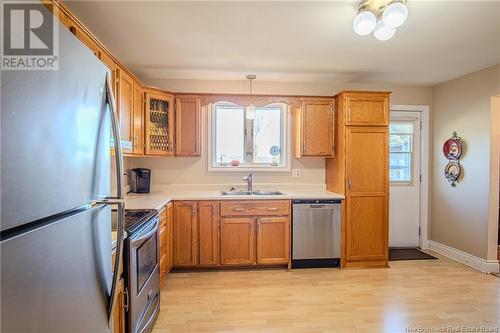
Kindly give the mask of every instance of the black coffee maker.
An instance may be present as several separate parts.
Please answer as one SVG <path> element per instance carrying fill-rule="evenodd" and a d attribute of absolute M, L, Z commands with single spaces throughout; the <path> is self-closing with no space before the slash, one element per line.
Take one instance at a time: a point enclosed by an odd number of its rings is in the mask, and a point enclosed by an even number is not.
<path fill-rule="evenodd" d="M 131 192 L 136 193 L 150 193 L 151 174 L 151 170 L 144 168 L 135 168 L 131 170 L 129 177 L 130 185 Z"/>

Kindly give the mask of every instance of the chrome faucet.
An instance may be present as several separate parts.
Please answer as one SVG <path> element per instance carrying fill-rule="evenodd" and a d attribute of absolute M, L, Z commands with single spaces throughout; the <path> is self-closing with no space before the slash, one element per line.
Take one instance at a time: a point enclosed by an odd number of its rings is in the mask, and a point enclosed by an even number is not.
<path fill-rule="evenodd" d="M 253 191 L 253 173 L 250 173 L 249 175 L 243 178 L 243 180 L 247 182 L 248 191 L 251 192 Z"/>

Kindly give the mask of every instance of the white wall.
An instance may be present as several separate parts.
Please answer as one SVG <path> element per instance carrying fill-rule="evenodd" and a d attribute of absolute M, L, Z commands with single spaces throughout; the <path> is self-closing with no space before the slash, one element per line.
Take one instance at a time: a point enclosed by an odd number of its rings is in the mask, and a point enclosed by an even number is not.
<path fill-rule="evenodd" d="M 484 259 L 496 260 L 496 256 L 488 251 L 488 243 L 497 240 L 489 237 L 489 209 L 491 125 L 491 97 L 500 93 L 500 64 L 435 86 L 432 91 L 433 95 L 431 118 L 433 141 L 431 152 L 432 157 L 431 198 L 431 224 L 430 239 Z M 442 146 L 446 139 L 451 136 L 453 131 L 457 131 L 462 138 L 465 149 L 461 161 L 463 168 L 463 176 L 455 188 L 451 187 L 444 177 L 443 172 L 447 161 L 442 152 Z"/>

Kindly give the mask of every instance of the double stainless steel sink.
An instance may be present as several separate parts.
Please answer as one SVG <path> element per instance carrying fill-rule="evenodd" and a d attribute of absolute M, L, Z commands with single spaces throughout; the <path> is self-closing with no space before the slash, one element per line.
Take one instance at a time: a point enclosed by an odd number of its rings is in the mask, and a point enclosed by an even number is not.
<path fill-rule="evenodd" d="M 243 178 L 243 180 L 247 182 L 247 187 L 248 189 L 246 191 L 242 190 L 235 190 L 233 186 L 230 191 L 221 191 L 221 195 L 226 196 L 242 196 L 259 195 L 263 196 L 268 195 L 283 195 L 285 194 L 280 191 L 274 190 L 253 190 L 253 175 L 251 172 L 249 175 Z"/>
<path fill-rule="evenodd" d="M 234 191 L 221 191 L 221 195 L 241 196 L 256 195 L 283 195 L 285 194 L 279 191 L 266 191 L 262 190 L 252 191 L 240 191 L 236 190 Z"/>

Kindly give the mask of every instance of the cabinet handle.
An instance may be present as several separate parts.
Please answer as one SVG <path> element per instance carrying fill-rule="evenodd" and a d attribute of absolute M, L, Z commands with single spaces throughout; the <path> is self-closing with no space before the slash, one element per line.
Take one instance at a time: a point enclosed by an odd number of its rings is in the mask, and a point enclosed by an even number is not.
<path fill-rule="evenodd" d="M 348 189 L 351 189 L 352 185 L 352 181 L 350 177 L 348 179 Z"/>
<path fill-rule="evenodd" d="M 349 107 L 348 112 L 348 121 L 351 121 L 351 111 Z"/>
<path fill-rule="evenodd" d="M 231 210 L 236 211 L 241 211 L 239 212 L 246 210 L 243 208 L 234 208 Z"/>
<path fill-rule="evenodd" d="M 275 207 L 271 207 L 267 209 L 269 210 L 267 211 L 276 211 L 279 209 Z"/>

